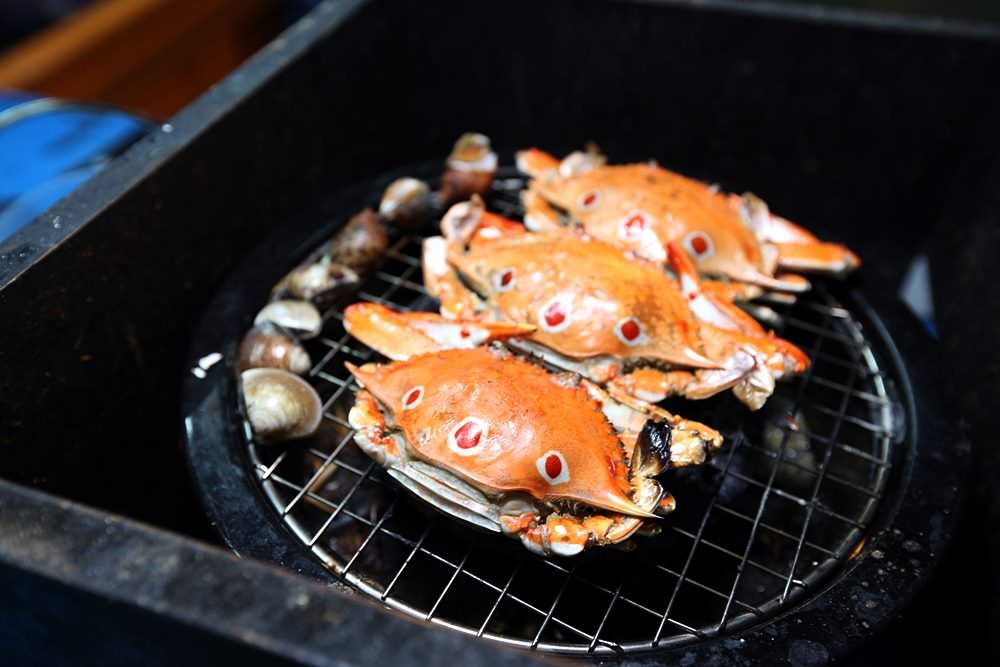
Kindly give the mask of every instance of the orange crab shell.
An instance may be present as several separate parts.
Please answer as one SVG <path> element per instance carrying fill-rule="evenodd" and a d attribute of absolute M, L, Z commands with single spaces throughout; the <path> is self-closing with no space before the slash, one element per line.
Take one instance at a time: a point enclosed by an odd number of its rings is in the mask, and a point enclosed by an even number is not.
<path fill-rule="evenodd" d="M 567 386 L 556 377 L 536 365 L 488 348 L 448 350 L 386 365 L 369 365 L 349 368 L 361 385 L 375 396 L 418 457 L 455 474 L 489 494 L 524 492 L 536 499 L 572 501 L 623 514 L 651 516 L 631 500 L 628 461 L 621 443 L 600 409 L 583 388 Z"/>
<path fill-rule="evenodd" d="M 473 244 L 466 252 L 453 245 L 448 259 L 468 281 L 502 311 L 506 319 L 536 325 L 533 340 L 568 357 L 582 359 L 606 354 L 617 358 L 653 359 L 690 368 L 711 368 L 717 365 L 699 352 L 698 325 L 677 288 L 658 266 L 629 256 L 623 251 L 582 235 L 564 234 L 556 235 L 526 235 Z"/>
<path fill-rule="evenodd" d="M 726 196 L 720 194 L 711 186 L 652 164 L 630 164 L 600 167 L 565 178 L 540 178 L 532 182 L 532 188 L 557 206 L 566 210 L 592 234 L 608 242 L 632 248 L 648 259 L 663 261 L 663 245 L 668 239 L 683 243 L 704 273 L 729 274 L 734 261 L 753 271 L 770 272 L 762 255 L 759 243 Z"/>

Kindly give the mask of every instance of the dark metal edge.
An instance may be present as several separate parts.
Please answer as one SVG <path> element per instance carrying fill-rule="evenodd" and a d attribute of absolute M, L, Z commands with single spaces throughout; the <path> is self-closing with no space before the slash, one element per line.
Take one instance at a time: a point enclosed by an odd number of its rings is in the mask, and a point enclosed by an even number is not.
<path fill-rule="evenodd" d="M 772 0 L 617 0 L 636 3 L 671 5 L 696 9 L 756 15 L 779 19 L 796 20 L 813 23 L 824 23 L 884 30 L 939 34 L 973 38 L 1000 39 L 1000 26 L 987 22 L 968 19 L 922 16 L 859 8 L 831 7 L 797 2 L 776 2 Z"/>
<path fill-rule="evenodd" d="M 207 92 L 111 162 L 107 168 L 9 238 L 0 243 L 0 291 L 28 271 L 137 185 L 152 175 L 210 127 L 254 95 L 256 91 L 344 23 L 371 0 L 326 0 L 280 35 Z"/>
<path fill-rule="evenodd" d="M 447 661 L 469 666 L 544 664 L 532 656 L 479 643 L 456 633 L 444 633 L 426 623 L 386 614 L 373 603 L 357 597 L 349 599 L 318 584 L 275 567 L 237 558 L 216 548 L 0 480 L 0 533 L 9 536 L 0 555 L 0 581 L 6 584 L 0 602 L 6 664 L 217 664 L 243 660 L 250 664 L 300 664 L 320 666 L 371 665 L 422 665 Z M 25 641 L 26 636 L 46 634 L 44 645 Z M 155 637 L 156 652 L 149 652 L 150 637 Z"/>

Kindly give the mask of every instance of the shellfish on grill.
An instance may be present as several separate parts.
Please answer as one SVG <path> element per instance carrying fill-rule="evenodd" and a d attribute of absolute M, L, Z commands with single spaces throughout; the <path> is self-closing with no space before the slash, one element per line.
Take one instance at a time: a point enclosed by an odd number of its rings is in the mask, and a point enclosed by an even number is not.
<path fill-rule="evenodd" d="M 804 371 L 809 359 L 791 343 L 764 331 L 757 322 L 733 306 L 725 310 L 704 296 L 697 275 L 681 248 L 670 245 L 670 262 L 681 278 L 675 281 L 658 266 L 575 230 L 556 229 L 529 234 L 521 224 L 486 211 L 480 200 L 454 205 L 441 221 L 444 236 L 424 240 L 424 281 L 429 291 L 441 300 L 441 314 L 457 321 L 485 320 L 527 324 L 537 329 L 516 345 L 563 369 L 573 371 L 652 403 L 673 394 L 699 400 L 728 389 L 753 410 L 761 407 L 774 390 L 775 381 Z"/>
<path fill-rule="evenodd" d="M 272 368 L 254 368 L 242 372 L 240 376 L 243 398 L 247 417 L 258 443 L 271 444 L 308 437 L 316 431 L 322 418 L 322 403 L 316 391 L 304 380 L 288 371 Z"/>
<path fill-rule="evenodd" d="M 499 324 L 464 324 L 421 320 L 419 313 L 400 315 L 375 304 L 356 304 L 345 311 L 345 326 L 355 336 L 398 361 L 348 367 L 361 387 L 349 415 L 358 445 L 405 487 L 438 509 L 481 528 L 511 536 L 536 553 L 572 556 L 591 546 L 622 543 L 676 504 L 653 477 L 666 468 L 702 463 L 721 446 L 722 436 L 707 426 L 682 419 L 641 401 L 615 399 L 595 384 L 570 373 L 552 373 L 496 345 L 474 345 L 525 334 L 530 328 Z"/>
<path fill-rule="evenodd" d="M 263 322 L 249 330 L 242 340 L 237 353 L 237 368 L 241 370 L 266 367 L 283 369 L 299 375 L 308 372 L 312 365 L 309 354 L 297 341 L 271 322 Z"/>

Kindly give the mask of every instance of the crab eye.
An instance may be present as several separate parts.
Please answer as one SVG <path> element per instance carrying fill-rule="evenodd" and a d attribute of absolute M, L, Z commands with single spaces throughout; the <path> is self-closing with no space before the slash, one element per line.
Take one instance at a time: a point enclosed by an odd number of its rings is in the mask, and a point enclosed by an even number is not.
<path fill-rule="evenodd" d="M 636 211 L 631 213 L 622 219 L 619 224 L 619 235 L 622 239 L 630 241 L 636 240 L 642 237 L 644 232 L 650 225 L 650 217 L 645 213 L 641 211 Z"/>
<path fill-rule="evenodd" d="M 516 280 L 515 270 L 512 268 L 506 268 L 495 273 L 493 278 L 494 288 L 497 292 L 503 292 L 508 291 L 514 288 Z"/>
<path fill-rule="evenodd" d="M 424 388 L 421 386 L 416 386 L 407 391 L 403 396 L 402 401 L 402 410 L 410 410 L 415 408 L 421 404 L 424 392 Z"/>
<path fill-rule="evenodd" d="M 703 259 L 711 256 L 714 252 L 714 245 L 711 239 L 706 233 L 699 231 L 694 231 L 685 236 L 683 240 L 684 249 L 696 259 Z"/>
<path fill-rule="evenodd" d="M 619 321 L 615 326 L 614 331 L 615 335 L 624 343 L 630 347 L 642 344 L 645 340 L 645 335 L 640 321 L 634 317 L 629 317 Z"/>
<path fill-rule="evenodd" d="M 551 485 L 566 483 L 570 480 L 569 468 L 565 458 L 561 452 L 554 450 L 550 450 L 536 460 L 536 467 L 540 475 Z"/>
<path fill-rule="evenodd" d="M 580 198 L 579 203 L 579 208 L 586 210 L 593 210 L 600 204 L 600 196 L 598 192 L 594 191 L 585 192 Z"/>
<path fill-rule="evenodd" d="M 488 424 L 480 419 L 473 417 L 466 417 L 453 428 L 448 435 L 448 444 L 450 449 L 461 456 L 468 456 L 478 453 L 485 442 L 488 431 Z"/>
<path fill-rule="evenodd" d="M 562 331 L 569 327 L 571 323 L 571 310 L 568 304 L 558 296 L 550 300 L 539 309 L 538 314 L 538 321 L 543 330 L 547 332 L 554 333 Z"/>

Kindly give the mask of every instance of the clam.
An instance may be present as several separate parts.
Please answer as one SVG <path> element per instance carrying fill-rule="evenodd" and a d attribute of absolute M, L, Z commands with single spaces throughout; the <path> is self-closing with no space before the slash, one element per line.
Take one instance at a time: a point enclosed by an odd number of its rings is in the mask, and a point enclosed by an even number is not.
<path fill-rule="evenodd" d="M 334 235 L 329 245 L 327 255 L 331 263 L 341 265 L 359 273 L 364 273 L 380 260 L 388 247 L 388 233 L 372 209 L 367 208 L 351 218 L 346 225 Z"/>
<path fill-rule="evenodd" d="M 318 429 L 322 416 L 322 403 L 317 393 L 307 382 L 287 371 L 273 368 L 254 368 L 242 372 L 241 379 L 246 414 L 258 442 L 262 444 L 271 444 L 310 436 Z"/>
<path fill-rule="evenodd" d="M 382 218 L 401 228 L 410 230 L 417 229 L 427 223 L 431 216 L 433 205 L 433 199 L 429 186 L 424 182 L 416 178 L 404 177 L 393 181 L 384 192 L 379 208 L 379 213 Z"/>
<path fill-rule="evenodd" d="M 270 322 L 290 332 L 300 339 L 305 340 L 313 338 L 320 334 L 322 327 L 322 318 L 320 313 L 311 302 L 299 300 L 278 300 L 267 304 L 257 315 L 254 321 L 255 326 Z"/>
<path fill-rule="evenodd" d="M 311 301 L 320 305 L 325 305 L 354 289 L 361 282 L 357 272 L 348 266 L 333 262 L 327 257 L 315 262 L 301 265 L 285 276 L 272 291 L 272 298 L 281 300 L 289 296 L 299 299 Z"/>
<path fill-rule="evenodd" d="M 441 194 L 445 204 L 449 204 L 468 199 L 475 194 L 483 196 L 489 191 L 496 173 L 498 160 L 496 153 L 491 150 L 489 138 L 485 135 L 476 133 L 466 133 L 459 138 L 446 162 L 446 169 L 442 177 Z"/>
<path fill-rule="evenodd" d="M 308 372 L 312 365 L 309 354 L 298 342 L 271 322 L 263 322 L 250 330 L 244 337 L 239 348 L 237 358 L 237 366 L 240 370 L 264 367 L 283 369 L 299 375 Z"/>

